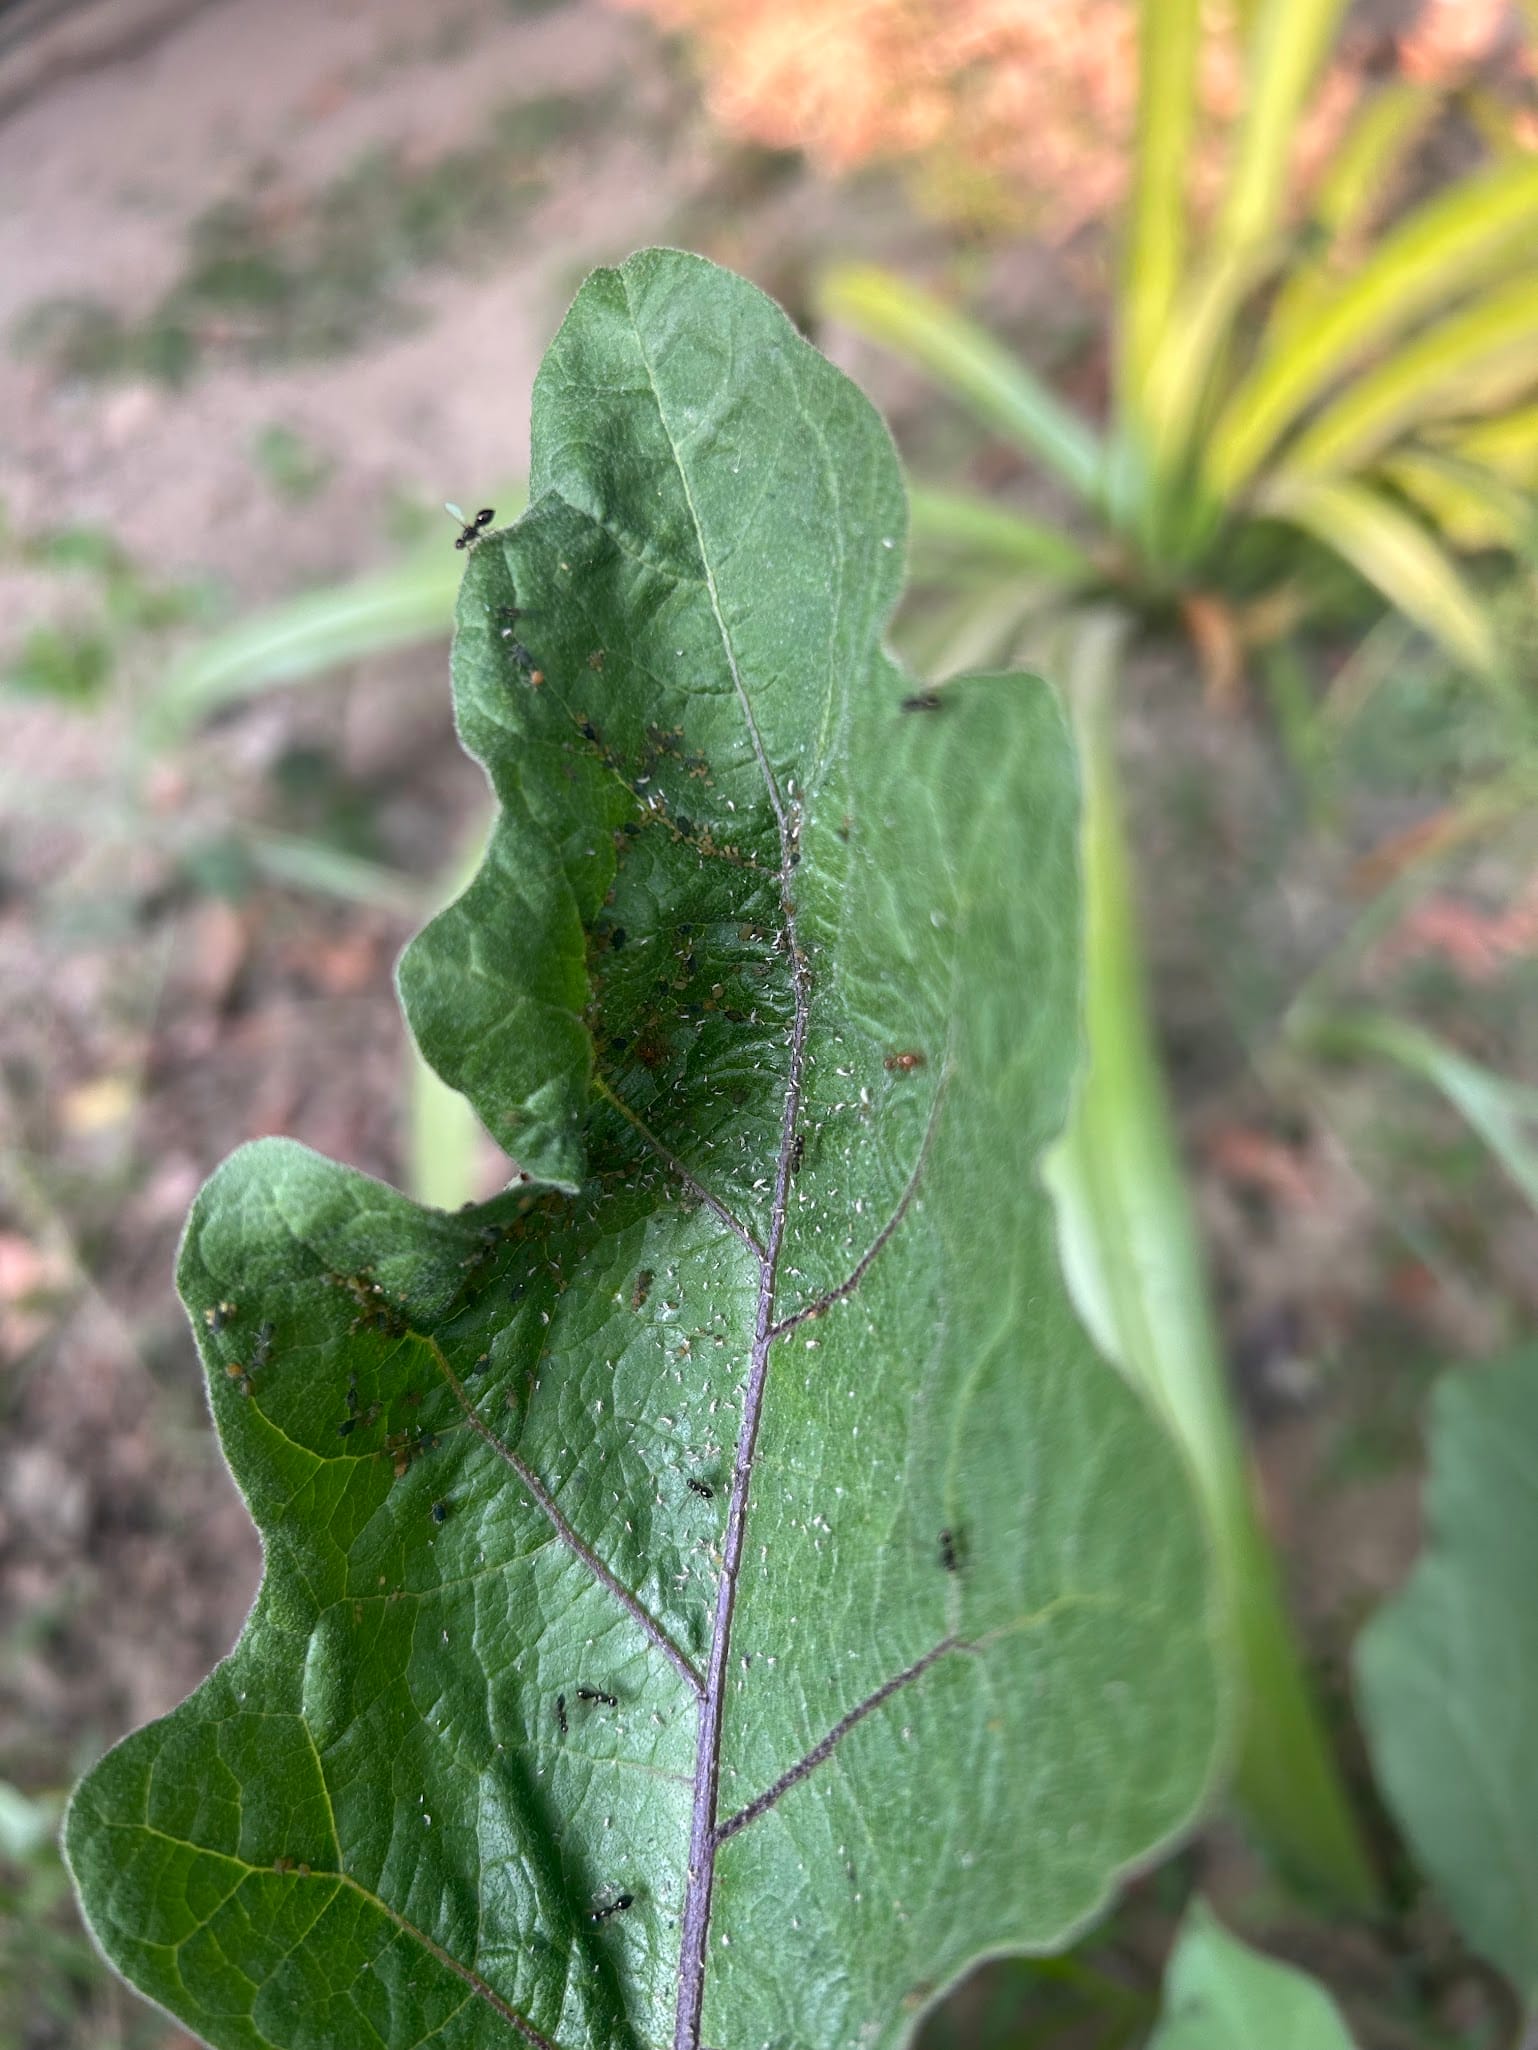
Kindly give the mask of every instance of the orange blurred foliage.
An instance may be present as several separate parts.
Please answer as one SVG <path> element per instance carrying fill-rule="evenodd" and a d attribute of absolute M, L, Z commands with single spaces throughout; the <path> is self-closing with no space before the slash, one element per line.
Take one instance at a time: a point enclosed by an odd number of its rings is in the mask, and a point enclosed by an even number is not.
<path fill-rule="evenodd" d="M 1029 226 L 1057 241 L 1110 214 L 1122 199 L 1129 176 L 1137 90 L 1137 9 L 1132 0 L 610 0 L 696 40 L 712 114 L 729 133 L 770 147 L 802 149 L 823 171 L 839 176 L 871 163 L 903 163 L 927 212 L 985 227 Z M 1454 80 L 1493 49 L 1510 17 L 1509 0 L 1428 0 L 1399 42 L 1400 66 L 1422 80 Z M 1242 109 L 1243 71 L 1231 9 L 1213 4 L 1202 39 L 1200 90 L 1208 133 L 1192 168 L 1197 205 L 1214 192 L 1222 164 L 1221 133 Z M 1300 191 L 1326 159 L 1357 97 L 1368 52 L 1346 46 L 1322 82 L 1298 136 L 1297 180 Z"/>

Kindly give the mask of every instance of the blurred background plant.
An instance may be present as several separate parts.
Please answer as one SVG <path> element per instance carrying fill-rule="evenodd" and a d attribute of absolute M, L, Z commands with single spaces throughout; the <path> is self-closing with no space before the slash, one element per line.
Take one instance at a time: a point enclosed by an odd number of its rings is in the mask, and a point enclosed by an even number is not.
<path fill-rule="evenodd" d="M 914 477 L 913 589 L 897 635 L 922 673 L 1019 658 L 1048 666 L 1070 692 L 1085 749 L 1093 1070 L 1054 1175 L 1075 1282 L 1104 1345 L 1162 1402 L 1204 1481 L 1254 1689 L 1243 1774 L 1251 1832 L 1221 1818 L 1067 1958 L 987 1968 L 927 2025 L 934 2044 L 1176 2043 L 1158 1987 L 1178 1927 L 1180 1998 L 1228 2002 L 1225 2043 L 1244 2039 L 1245 1997 L 1289 2004 L 1313 2031 L 1345 2026 L 1192 1902 L 1324 1977 L 1364 2045 L 1513 2043 L 1538 1978 L 1478 1887 L 1477 1860 L 1404 1803 L 1404 1726 L 1352 1713 L 1346 1674 L 1362 1620 L 1413 1557 L 1421 1404 L 1443 1365 L 1509 1351 L 1538 1311 L 1538 948 L 1532 512 L 1538 477 L 1538 103 L 1528 18 L 1491 0 L 1078 0 L 472 0 L 431 24 L 406 0 L 347 15 L 288 0 L 95 0 L 0 40 L 0 284 L 4 751 L 0 766 L 0 1400 L 12 1449 L 0 1467 L 0 1884 L 16 1938 L 0 1955 L 0 2044 L 179 2043 L 103 1974 L 76 1929 L 48 1834 L 55 1790 L 123 1727 L 168 1705 L 230 1640 L 256 1581 L 255 1541 L 214 1459 L 168 1278 L 173 1238 L 197 1181 L 241 1138 L 284 1128 L 448 1205 L 493 1186 L 500 1163 L 408 1053 L 385 988 L 393 952 L 474 851 L 485 797 L 453 743 L 442 658 L 459 567 L 442 499 L 517 509 L 530 376 L 577 275 L 645 240 L 690 243 L 772 289 L 886 408 Z M 1410 1777 L 1457 1779 L 1423 1729 Z M 1483 1490 L 1514 1529 L 1522 1502 Z"/>

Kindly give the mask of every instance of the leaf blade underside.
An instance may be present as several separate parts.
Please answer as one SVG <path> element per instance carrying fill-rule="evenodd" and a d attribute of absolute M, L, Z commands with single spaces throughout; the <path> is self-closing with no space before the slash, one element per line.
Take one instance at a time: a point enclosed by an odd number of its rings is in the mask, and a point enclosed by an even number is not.
<path fill-rule="evenodd" d="M 460 729 L 503 804 L 482 874 L 407 952 L 401 992 L 422 1048 L 525 1170 L 495 1203 L 446 1217 L 284 1141 L 244 1148 L 199 1196 L 181 1263 L 226 1451 L 267 1543 L 264 1587 L 237 1650 L 180 1710 L 125 1741 L 86 1779 L 70 1815 L 69 1851 L 98 1939 L 130 1978 L 218 2044 L 698 2044 L 900 2042 L 935 1993 L 986 1949 L 1051 1947 L 1095 1912 L 1119 1873 L 1185 1824 L 1207 1789 L 1217 1736 L 1214 1622 L 1198 1527 L 1180 1465 L 1141 1406 L 1089 1349 L 1066 1302 L 1035 1160 L 1062 1121 L 1077 1043 L 1075 800 L 1070 745 L 1051 693 L 1024 677 L 966 678 L 914 710 L 879 638 L 901 582 L 904 511 L 894 455 L 877 416 L 753 288 L 678 252 L 648 252 L 586 284 L 539 375 L 530 511 L 471 552 L 453 660 Z"/>

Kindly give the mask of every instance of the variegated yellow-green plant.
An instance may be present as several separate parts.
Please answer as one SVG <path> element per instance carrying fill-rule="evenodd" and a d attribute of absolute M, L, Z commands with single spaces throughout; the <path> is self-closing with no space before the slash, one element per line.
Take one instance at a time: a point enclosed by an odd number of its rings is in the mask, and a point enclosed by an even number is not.
<path fill-rule="evenodd" d="M 985 425 L 1067 486 L 1081 510 L 1069 534 L 959 492 L 916 489 L 913 500 L 918 566 L 955 593 L 931 640 L 991 660 L 1056 616 L 1085 759 L 1090 1072 L 1053 1177 L 1078 1290 L 1104 1342 L 1158 1399 L 1199 1476 L 1228 1578 L 1235 1653 L 1249 1700 L 1238 1782 L 1250 1813 L 1287 1861 L 1350 1900 L 1371 1897 L 1369 1868 L 1290 1640 L 1273 1564 L 1255 1514 L 1145 1008 L 1113 743 L 1112 704 L 1122 652 L 1142 617 L 1182 609 L 1211 674 L 1234 666 L 1249 631 L 1308 616 L 1308 552 L 1335 554 L 1464 668 L 1500 679 L 1503 661 L 1489 614 L 1459 557 L 1527 547 L 1538 480 L 1538 160 L 1509 149 L 1395 215 L 1388 206 L 1400 170 L 1442 105 L 1437 87 L 1395 78 L 1370 89 L 1298 220 L 1292 181 L 1297 132 L 1342 21 L 1343 0 L 1262 0 L 1246 10 L 1246 95 L 1216 206 L 1199 225 L 1188 194 L 1203 24 L 1199 0 L 1143 0 L 1140 117 L 1118 288 L 1111 418 L 1092 423 L 977 323 L 908 281 L 866 265 L 837 268 L 825 282 L 826 310 L 926 372 Z"/>

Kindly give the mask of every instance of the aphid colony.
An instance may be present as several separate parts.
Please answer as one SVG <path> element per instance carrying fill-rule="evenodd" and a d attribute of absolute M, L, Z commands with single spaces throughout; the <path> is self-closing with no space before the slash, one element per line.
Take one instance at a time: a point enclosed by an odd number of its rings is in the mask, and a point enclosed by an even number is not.
<path fill-rule="evenodd" d="M 225 1363 L 225 1373 L 243 1395 L 249 1396 L 252 1391 L 253 1377 L 265 1367 L 270 1357 L 275 1326 L 269 1321 L 263 1321 L 255 1334 L 248 1362 L 232 1360 Z M 222 1334 L 238 1315 L 238 1306 L 231 1300 L 222 1300 L 202 1313 L 205 1325 L 211 1334 Z"/>

